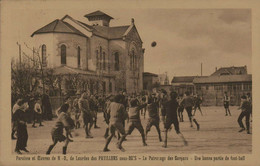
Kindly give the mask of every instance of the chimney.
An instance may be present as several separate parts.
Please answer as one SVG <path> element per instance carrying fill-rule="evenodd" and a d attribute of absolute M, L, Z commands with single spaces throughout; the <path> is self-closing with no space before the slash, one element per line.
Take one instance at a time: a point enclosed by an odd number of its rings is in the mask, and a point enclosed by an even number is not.
<path fill-rule="evenodd" d="M 134 25 L 134 18 L 131 18 L 131 24 Z"/>
<path fill-rule="evenodd" d="M 215 67 L 215 71 L 217 71 L 217 67 Z"/>

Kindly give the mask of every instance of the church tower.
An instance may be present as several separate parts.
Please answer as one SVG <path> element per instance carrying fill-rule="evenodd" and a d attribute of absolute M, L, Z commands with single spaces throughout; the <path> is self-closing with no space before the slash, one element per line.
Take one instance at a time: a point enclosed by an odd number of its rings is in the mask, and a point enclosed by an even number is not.
<path fill-rule="evenodd" d="M 85 17 L 90 21 L 91 25 L 95 26 L 99 25 L 100 26 L 105 26 L 109 27 L 110 20 L 114 18 L 110 16 L 98 10 L 98 11 L 93 12 L 85 15 L 84 17 Z"/>

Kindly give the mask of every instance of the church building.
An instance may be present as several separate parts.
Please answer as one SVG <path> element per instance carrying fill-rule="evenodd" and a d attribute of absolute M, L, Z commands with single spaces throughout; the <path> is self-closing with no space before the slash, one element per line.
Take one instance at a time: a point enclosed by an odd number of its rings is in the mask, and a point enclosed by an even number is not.
<path fill-rule="evenodd" d="M 75 19 L 66 14 L 63 18 L 55 20 L 34 32 L 31 36 L 34 39 L 35 47 L 40 49 L 39 53 L 41 55 L 43 67 L 47 69 L 53 69 L 57 75 L 61 75 L 65 78 L 67 74 L 74 74 L 81 75 L 81 79 L 84 79 L 84 84 L 80 88 L 84 90 L 88 90 L 93 93 L 101 93 L 105 94 L 118 92 L 122 90 L 128 93 L 137 93 L 143 90 L 143 81 L 142 74 L 144 70 L 144 50 L 142 46 L 143 43 L 139 35 L 133 18 L 131 21 L 130 25 L 110 27 L 110 21 L 114 18 L 100 11 L 95 11 L 95 12 L 84 15 L 88 20 L 88 24 Z M 65 79 L 63 88 L 66 89 L 66 79 Z"/>

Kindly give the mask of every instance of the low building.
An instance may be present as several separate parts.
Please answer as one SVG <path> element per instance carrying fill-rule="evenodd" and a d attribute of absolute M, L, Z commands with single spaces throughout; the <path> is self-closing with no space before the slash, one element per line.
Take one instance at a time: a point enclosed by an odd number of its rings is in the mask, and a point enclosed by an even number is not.
<path fill-rule="evenodd" d="M 179 95 L 183 95 L 186 91 L 190 92 L 192 95 L 194 92 L 194 86 L 193 81 L 195 77 L 199 77 L 197 76 L 177 76 L 173 77 L 173 78 L 171 82 L 173 90 L 177 92 Z"/>
<path fill-rule="evenodd" d="M 202 77 L 194 78 L 193 82 L 195 89 L 194 87 L 194 92 L 202 96 L 203 100 L 203 105 L 214 105 L 218 106 L 223 105 L 223 100 L 224 92 L 227 92 L 230 97 L 230 104 L 233 105 L 239 105 L 240 103 L 240 98 L 241 96 L 252 92 L 252 75 L 250 74 L 245 74 L 241 75 L 219 75 L 217 76 L 213 75 L 206 77 Z"/>
<path fill-rule="evenodd" d="M 146 72 L 144 72 L 143 75 L 143 89 L 145 90 L 149 90 L 149 91 L 158 86 L 159 86 L 159 79 L 157 74 Z"/>

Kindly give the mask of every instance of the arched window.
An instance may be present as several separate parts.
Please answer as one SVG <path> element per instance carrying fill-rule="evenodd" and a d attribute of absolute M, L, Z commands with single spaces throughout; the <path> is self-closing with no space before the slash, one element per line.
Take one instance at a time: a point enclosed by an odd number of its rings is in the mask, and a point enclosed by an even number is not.
<path fill-rule="evenodd" d="M 114 55 L 115 59 L 115 67 L 114 65 L 115 71 L 119 71 L 119 53 L 117 52 L 116 51 Z"/>
<path fill-rule="evenodd" d="M 47 63 L 46 58 L 47 60 L 46 53 L 46 45 L 42 45 L 42 66 L 45 67 L 47 66 Z"/>
<path fill-rule="evenodd" d="M 109 82 L 109 91 L 111 94 L 112 90 L 112 84 L 113 83 Z"/>
<path fill-rule="evenodd" d="M 102 47 L 100 45 L 100 51 L 99 52 L 100 56 L 99 61 L 100 59 L 99 64 L 99 68 L 101 71 L 102 67 L 102 58 L 103 60 L 102 55 Z"/>
<path fill-rule="evenodd" d="M 131 52 L 131 57 L 129 58 L 131 58 L 130 62 L 131 70 L 134 70 L 135 64 L 135 52 L 133 49 Z"/>
<path fill-rule="evenodd" d="M 96 51 L 96 68 L 98 71 L 99 67 L 99 53 L 97 49 Z"/>
<path fill-rule="evenodd" d="M 105 56 L 105 52 L 103 52 L 103 70 L 106 70 L 106 63 Z"/>
<path fill-rule="evenodd" d="M 80 66 L 81 57 L 80 54 L 80 47 L 78 45 L 77 52 L 77 62 L 79 68 Z"/>
<path fill-rule="evenodd" d="M 65 45 L 61 45 L 61 64 L 66 64 L 66 46 Z"/>

